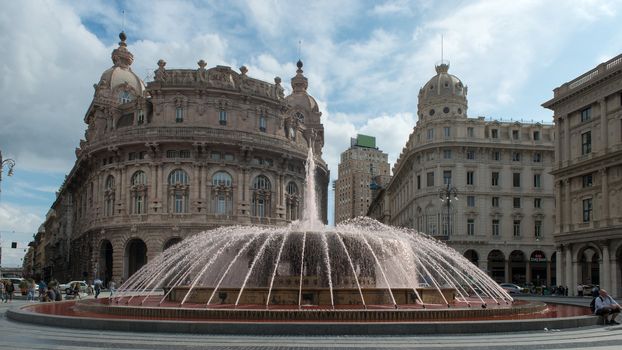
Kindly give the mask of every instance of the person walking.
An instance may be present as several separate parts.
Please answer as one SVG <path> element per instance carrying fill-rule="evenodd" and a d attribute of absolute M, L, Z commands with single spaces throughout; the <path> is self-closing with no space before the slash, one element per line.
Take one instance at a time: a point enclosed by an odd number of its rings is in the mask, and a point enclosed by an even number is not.
<path fill-rule="evenodd" d="M 12 302 L 15 289 L 14 285 L 13 285 L 12 281 L 8 280 L 5 286 L 7 298 L 5 299 L 9 301 L 8 302 Z M 4 301 L 6 302 L 8 301 Z"/>
<path fill-rule="evenodd" d="M 617 316 L 621 311 L 621 306 L 609 295 L 605 289 L 599 289 L 599 297 L 595 297 L 595 310 L 593 314 L 603 316 L 605 324 L 614 325 L 619 325 L 620 323 L 615 320 Z"/>
<path fill-rule="evenodd" d="M 95 278 L 94 285 L 95 295 L 95 299 L 97 299 L 101 291 L 103 282 L 98 278 L 96 280 Z"/>
<path fill-rule="evenodd" d="M 6 293 L 6 289 L 5 282 L 4 280 L 0 280 L 0 302 L 4 302 L 5 303 L 7 302 Z"/>
<path fill-rule="evenodd" d="M 114 280 L 111 280 L 108 285 L 108 288 L 110 292 L 110 297 L 111 299 L 116 291 L 116 282 L 115 284 Z"/>

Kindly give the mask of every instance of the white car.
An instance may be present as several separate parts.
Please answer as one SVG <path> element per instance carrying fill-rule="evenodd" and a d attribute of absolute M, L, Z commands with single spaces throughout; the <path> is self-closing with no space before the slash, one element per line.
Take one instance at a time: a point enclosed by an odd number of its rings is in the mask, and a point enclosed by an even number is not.
<path fill-rule="evenodd" d="M 522 292 L 522 288 L 519 286 L 515 284 L 509 283 L 502 283 L 498 285 L 503 288 L 509 294 L 521 294 Z"/>
<path fill-rule="evenodd" d="M 72 292 L 74 283 L 79 283 L 80 286 L 79 289 L 81 293 L 85 293 L 87 292 L 88 284 L 84 281 L 72 281 L 67 283 L 59 285 L 59 289 L 67 294 L 69 294 Z"/>

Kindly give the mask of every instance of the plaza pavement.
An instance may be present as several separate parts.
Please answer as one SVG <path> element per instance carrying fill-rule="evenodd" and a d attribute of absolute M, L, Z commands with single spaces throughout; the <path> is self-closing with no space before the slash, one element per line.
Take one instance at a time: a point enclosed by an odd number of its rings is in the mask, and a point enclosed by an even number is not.
<path fill-rule="evenodd" d="M 99 349 L 308 349 L 433 349 L 453 350 L 462 349 L 482 349 L 486 350 L 499 349 L 507 350 L 562 349 L 579 349 L 618 350 L 622 349 L 622 326 L 599 326 L 574 329 L 557 330 L 553 329 L 529 332 L 485 334 L 486 330 L 482 329 L 482 334 L 459 335 L 393 336 L 248 336 L 144 333 L 69 329 L 34 325 L 15 322 L 7 319 L 5 313 L 8 308 L 27 304 L 26 300 L 14 300 L 12 304 L 0 304 L 0 349 L 44 349 L 48 350 Z M 526 298 L 553 302 L 560 301 L 577 305 L 588 305 L 591 298 L 553 297 L 526 297 Z"/>

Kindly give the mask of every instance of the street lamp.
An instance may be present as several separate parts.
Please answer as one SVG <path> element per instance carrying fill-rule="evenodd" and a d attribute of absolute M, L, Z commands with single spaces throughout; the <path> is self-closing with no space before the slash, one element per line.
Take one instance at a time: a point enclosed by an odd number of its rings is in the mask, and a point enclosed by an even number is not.
<path fill-rule="evenodd" d="M 457 189 L 448 182 L 446 188 L 439 188 L 439 198 L 446 208 L 446 221 L 447 227 L 446 232 L 443 233 L 447 236 L 450 236 L 452 232 L 451 231 L 451 204 L 452 200 L 454 201 L 458 201 L 458 193 Z"/>
<path fill-rule="evenodd" d="M 8 176 L 12 176 L 13 174 L 15 163 L 14 159 L 8 158 L 3 160 L 1 149 L 0 151 L 0 183 L 1 185 L 2 178 L 2 174 L 4 170 L 5 164 L 8 168 Z M 0 186 L 0 190 L 1 192 L 1 188 Z"/>

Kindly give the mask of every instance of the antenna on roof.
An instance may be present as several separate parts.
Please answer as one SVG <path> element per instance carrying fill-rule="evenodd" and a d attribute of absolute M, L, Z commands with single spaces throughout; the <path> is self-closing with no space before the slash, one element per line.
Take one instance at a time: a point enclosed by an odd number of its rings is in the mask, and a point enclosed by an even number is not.
<path fill-rule="evenodd" d="M 122 32 L 124 32 L 125 20 L 125 12 L 123 8 L 122 13 Z"/>
<path fill-rule="evenodd" d="M 443 57 L 444 59 L 443 54 L 443 35 L 441 35 L 441 62 L 443 62 Z"/>
<path fill-rule="evenodd" d="M 300 61 L 301 58 L 301 50 L 302 40 L 299 40 L 298 45 L 298 57 Z"/>

